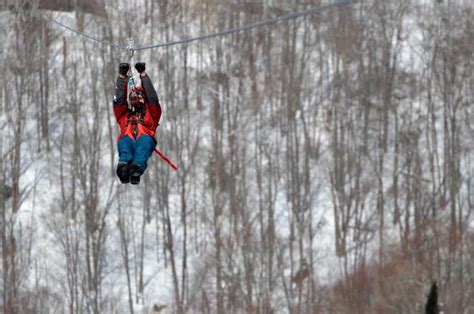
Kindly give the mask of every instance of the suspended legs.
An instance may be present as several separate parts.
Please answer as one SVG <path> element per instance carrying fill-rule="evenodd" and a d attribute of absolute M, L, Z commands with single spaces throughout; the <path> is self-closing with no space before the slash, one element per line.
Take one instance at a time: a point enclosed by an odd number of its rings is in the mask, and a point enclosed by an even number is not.
<path fill-rule="evenodd" d="M 147 167 L 148 158 L 152 155 L 156 144 L 152 137 L 147 135 L 142 135 L 135 141 L 127 136 L 122 137 L 118 143 L 119 162 L 117 168 L 117 174 L 122 183 L 127 183 L 138 184 L 140 181 L 140 176 L 143 174 Z"/>

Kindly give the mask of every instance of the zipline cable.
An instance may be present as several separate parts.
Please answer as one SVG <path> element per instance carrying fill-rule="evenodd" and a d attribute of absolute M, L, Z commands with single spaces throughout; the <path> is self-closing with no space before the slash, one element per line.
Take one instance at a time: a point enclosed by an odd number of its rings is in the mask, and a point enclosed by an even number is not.
<path fill-rule="evenodd" d="M 54 23 L 78 35 L 86 38 L 93 41 L 116 48 L 126 50 L 129 48 L 125 46 L 113 43 L 107 42 L 83 32 L 78 31 L 54 19 L 50 17 L 46 18 L 53 23 Z"/>
<path fill-rule="evenodd" d="M 352 0 L 336 0 L 335 2 L 323 5 L 319 5 L 308 10 L 299 12 L 292 13 L 274 18 L 265 20 L 248 25 L 231 29 L 224 31 L 200 36 L 191 38 L 186 38 L 181 40 L 165 43 L 134 48 L 130 48 L 119 44 L 111 43 L 85 33 L 76 30 L 50 17 L 48 19 L 52 22 L 78 35 L 93 41 L 115 48 L 126 50 L 138 51 L 150 49 L 166 47 L 183 44 L 187 44 L 196 41 L 200 41 L 206 39 L 224 36 L 227 35 L 251 30 L 257 28 L 276 24 L 283 21 L 286 21 L 318 13 L 328 9 L 345 6 L 355 2 Z"/>
<path fill-rule="evenodd" d="M 320 5 L 312 8 L 306 11 L 298 12 L 293 13 L 275 18 L 257 22 L 253 24 L 224 31 L 215 33 L 192 38 L 184 39 L 177 41 L 166 43 L 147 46 L 134 49 L 138 51 L 142 50 L 165 47 L 182 44 L 186 44 L 191 42 L 198 41 L 211 38 L 218 37 L 250 30 L 261 27 L 275 24 L 283 21 L 287 21 L 293 19 L 321 12 L 321 11 L 336 7 L 347 5 L 352 3 L 352 0 L 340 0 L 333 3 L 328 4 L 324 5 Z"/>

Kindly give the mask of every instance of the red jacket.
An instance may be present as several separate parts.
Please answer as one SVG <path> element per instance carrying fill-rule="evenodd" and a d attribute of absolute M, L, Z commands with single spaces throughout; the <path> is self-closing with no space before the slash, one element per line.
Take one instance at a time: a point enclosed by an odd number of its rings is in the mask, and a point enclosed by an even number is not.
<path fill-rule="evenodd" d="M 128 78 L 117 78 L 115 93 L 115 97 L 113 103 L 114 114 L 120 127 L 120 135 L 118 140 L 125 136 L 128 136 L 132 139 L 137 139 L 140 135 L 145 134 L 151 136 L 156 141 L 155 133 L 158 126 L 161 115 L 161 106 L 157 94 L 149 77 L 146 74 L 143 78 L 141 76 L 142 86 L 145 92 L 145 104 L 135 110 L 130 110 L 128 106 L 127 97 L 127 90 Z"/>

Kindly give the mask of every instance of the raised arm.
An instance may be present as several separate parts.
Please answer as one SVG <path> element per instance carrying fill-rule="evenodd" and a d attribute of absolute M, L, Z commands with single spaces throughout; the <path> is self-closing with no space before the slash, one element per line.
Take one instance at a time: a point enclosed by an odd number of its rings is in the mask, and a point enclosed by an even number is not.
<path fill-rule="evenodd" d="M 121 63 L 119 66 L 119 74 L 116 81 L 115 92 L 113 104 L 114 113 L 118 122 L 120 123 L 121 118 L 128 112 L 127 91 L 128 77 L 127 77 L 130 66 L 126 63 Z"/>
<path fill-rule="evenodd" d="M 148 101 L 151 105 L 160 105 L 159 98 L 150 78 L 145 71 L 146 70 L 145 65 L 145 63 L 137 63 L 135 67 L 136 69 L 140 74 L 140 78 L 147 97 Z"/>
<path fill-rule="evenodd" d="M 113 106 L 115 107 L 117 106 L 128 105 L 127 101 L 127 97 L 126 92 L 127 94 L 127 85 L 128 79 L 125 77 L 117 77 L 115 89 L 115 93 L 113 102 Z"/>
<path fill-rule="evenodd" d="M 129 64 L 127 63 L 121 63 L 119 66 L 119 73 L 116 82 L 114 99 L 113 104 L 115 108 L 115 106 L 128 105 L 127 100 L 127 96 L 128 72 L 130 68 Z"/>
<path fill-rule="evenodd" d="M 146 95 L 150 104 L 153 105 L 160 105 L 159 99 L 156 91 L 153 85 L 149 76 L 145 73 L 144 72 L 144 76 L 141 76 L 142 85 L 145 90 Z"/>

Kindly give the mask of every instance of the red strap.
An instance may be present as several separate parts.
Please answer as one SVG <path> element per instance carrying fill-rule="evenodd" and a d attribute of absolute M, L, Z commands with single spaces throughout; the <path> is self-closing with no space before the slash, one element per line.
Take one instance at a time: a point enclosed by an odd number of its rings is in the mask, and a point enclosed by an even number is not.
<path fill-rule="evenodd" d="M 178 169 L 178 167 L 171 161 L 170 161 L 168 157 L 167 157 L 160 151 L 156 148 L 153 150 L 169 165 L 173 170 L 177 171 Z"/>

